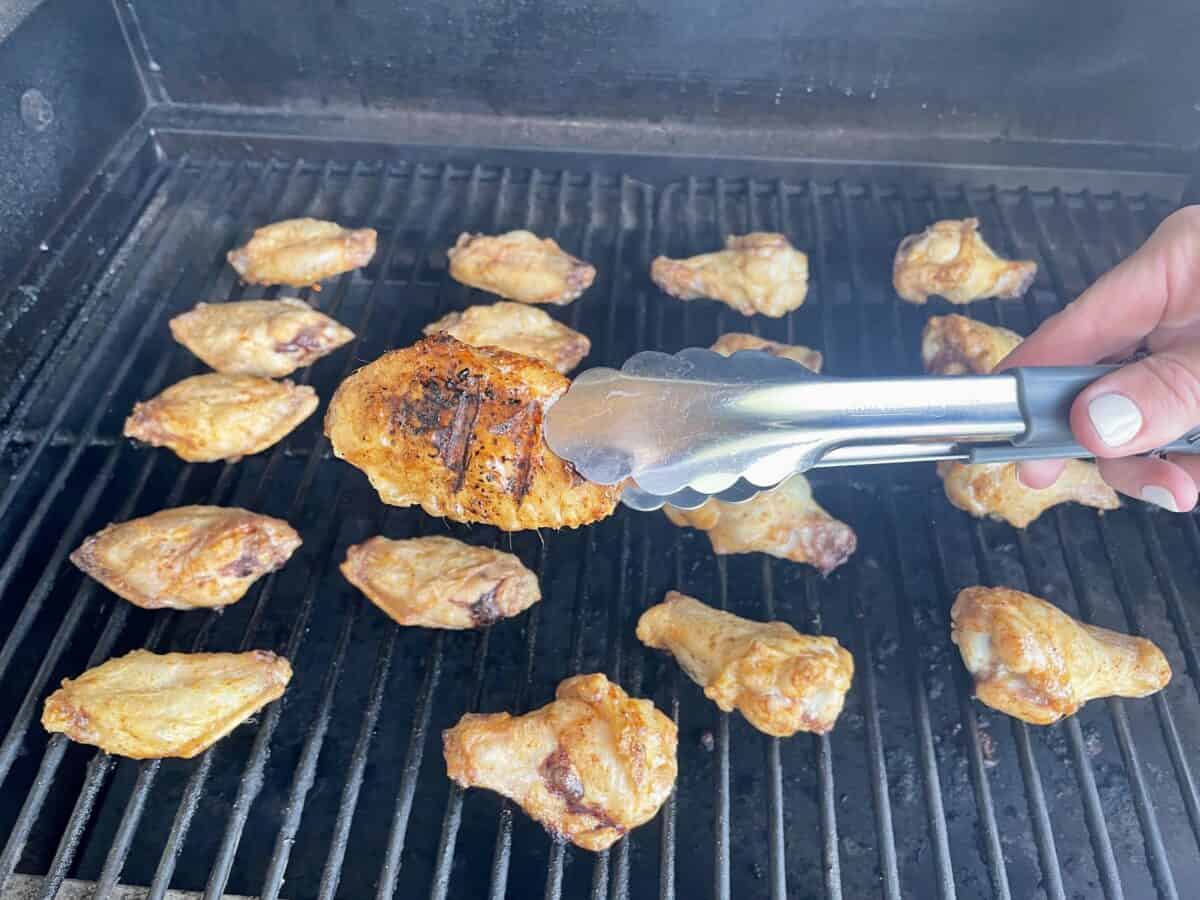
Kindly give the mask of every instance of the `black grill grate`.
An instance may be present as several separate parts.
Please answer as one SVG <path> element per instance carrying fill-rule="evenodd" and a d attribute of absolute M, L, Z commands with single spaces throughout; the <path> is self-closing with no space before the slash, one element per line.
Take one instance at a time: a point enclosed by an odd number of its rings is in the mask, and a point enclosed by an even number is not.
<path fill-rule="evenodd" d="M 350 369 L 414 338 L 432 317 L 486 298 L 447 279 L 445 249 L 460 231 L 531 227 L 598 265 L 598 284 L 559 315 L 594 339 L 590 364 L 617 364 L 637 349 L 707 344 L 727 328 L 820 347 L 833 374 L 915 372 L 925 310 L 895 302 L 888 283 L 896 240 L 937 216 L 977 215 L 1001 251 L 1040 260 L 1040 279 L 1023 304 L 976 304 L 970 314 L 1026 332 L 1141 240 L 1170 207 L 1150 197 L 975 189 L 936 193 L 888 184 L 693 179 L 655 187 L 620 176 L 436 163 L 271 163 L 183 158 L 161 162 L 138 194 L 123 243 L 68 302 L 48 296 L 4 321 L 4 331 L 46 306 L 57 318 L 5 388 L 0 429 L 0 635 L 1 881 L 18 872 L 46 876 L 39 896 L 51 897 L 65 877 L 97 881 L 103 897 L 119 882 L 146 885 L 158 899 L 170 888 L 294 898 L 433 897 L 704 897 L 1182 897 L 1200 880 L 1200 804 L 1193 767 L 1200 736 L 1196 613 L 1200 533 L 1194 518 L 1164 516 L 1133 505 L 1102 518 L 1079 508 L 1052 511 L 1021 534 L 999 523 L 974 521 L 947 506 L 929 466 L 817 474 L 822 501 L 860 531 L 859 554 L 832 578 L 761 557 L 712 558 L 704 537 L 628 511 L 583 532 L 509 536 L 382 507 L 360 474 L 330 458 L 317 415 L 276 449 L 233 466 L 191 466 L 119 439 L 120 423 L 134 401 L 199 368 L 167 338 L 166 319 L 202 298 L 245 296 L 222 254 L 257 224 L 306 213 L 379 228 L 381 250 L 370 267 L 303 295 L 357 330 L 355 344 L 301 374 L 326 399 Z M 508 803 L 483 792 L 464 793 L 445 780 L 438 735 L 466 710 L 525 709 L 545 703 L 566 674 L 600 669 L 666 710 L 681 725 L 679 786 L 658 819 L 597 856 L 555 843 Z M 195 761 L 121 761 L 41 732 L 41 700 L 60 678 L 141 644 L 159 649 L 274 648 L 293 659 L 297 675 L 284 699 Z M 1089 620 L 1152 637 L 1171 658 L 1176 679 L 1151 701 L 1094 703 L 1061 725 L 1035 730 L 978 706 L 948 635 L 948 607 L 956 588 L 979 580 L 1030 588 Z M 773 740 L 715 709 L 669 660 L 646 652 L 632 635 L 637 614 L 674 586 L 750 617 L 780 617 L 839 637 L 855 655 L 858 674 L 843 717 L 831 736 Z M 224 614 L 144 612 L 115 599 L 64 562 L 82 537 L 106 523 L 185 502 L 234 503 L 289 519 L 306 539 L 294 560 Z M 509 546 L 540 573 L 546 599 L 525 616 L 480 635 L 398 629 L 355 594 L 335 570 L 348 544 L 380 531 L 394 536 L 447 531 L 468 540 Z M 715 305 L 665 300 L 645 277 L 652 255 L 703 252 L 728 232 L 781 229 L 811 255 L 811 300 L 783 321 L 747 320 Z"/>

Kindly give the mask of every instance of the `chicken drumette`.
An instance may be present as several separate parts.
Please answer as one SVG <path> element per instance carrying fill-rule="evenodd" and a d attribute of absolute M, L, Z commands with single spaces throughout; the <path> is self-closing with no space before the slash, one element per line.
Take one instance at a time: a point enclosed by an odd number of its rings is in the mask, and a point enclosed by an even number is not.
<path fill-rule="evenodd" d="M 729 332 L 721 335 L 709 348 L 725 356 L 744 350 L 755 350 L 762 351 L 774 356 L 790 359 L 799 363 L 814 372 L 820 372 L 823 362 L 823 358 L 820 352 L 803 345 L 793 345 L 769 340 L 747 333 Z"/>
<path fill-rule="evenodd" d="M 540 239 L 529 231 L 518 230 L 497 236 L 461 233 L 454 247 L 448 251 L 450 275 L 459 282 L 521 303 L 566 305 L 579 297 L 594 282 L 596 271 L 592 265 L 563 251 L 552 238 Z"/>
<path fill-rule="evenodd" d="M 370 228 L 348 229 L 336 223 L 309 218 L 301 218 L 277 222 L 257 229 L 246 244 L 229 252 L 227 258 L 242 280 L 251 284 L 303 287 L 365 265 L 373 258 L 376 248 L 376 231 Z"/>
<path fill-rule="evenodd" d="M 910 302 L 923 305 L 930 295 L 939 295 L 957 305 L 987 298 L 1011 299 L 1022 296 L 1032 284 L 1037 272 L 1037 263 L 1032 261 L 1011 261 L 998 257 L 978 233 L 978 219 L 968 218 L 963 220 L 944 220 L 933 223 L 921 233 L 907 236 L 898 245 L 893 268 L 893 283 L 898 296 Z"/>
<path fill-rule="evenodd" d="M 461 312 L 451 312 L 424 328 L 424 334 L 446 333 L 462 342 L 476 347 L 491 346 L 539 359 L 564 374 L 572 370 L 590 352 L 590 342 L 587 336 L 555 320 L 543 310 L 526 304 L 502 301 L 491 305 L 472 306 Z"/>

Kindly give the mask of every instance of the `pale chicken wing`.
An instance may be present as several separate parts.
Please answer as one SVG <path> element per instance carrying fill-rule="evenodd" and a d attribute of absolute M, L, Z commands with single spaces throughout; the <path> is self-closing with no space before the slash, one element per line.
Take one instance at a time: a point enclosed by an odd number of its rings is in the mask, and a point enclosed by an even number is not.
<path fill-rule="evenodd" d="M 1074 713 L 1089 700 L 1110 696 L 1145 697 L 1163 688 L 1171 679 L 1171 669 L 1163 653 L 1151 641 L 1079 622 L 1046 601 L 1015 589 L 974 587 L 961 590 L 951 610 L 952 638 L 975 681 L 977 699 L 990 707 L 1033 724 L 1049 724 Z"/>
<path fill-rule="evenodd" d="M 369 263 L 375 254 L 377 234 L 373 228 L 348 229 L 336 223 L 309 218 L 299 218 L 274 223 L 257 229 L 246 244 L 228 252 L 227 259 L 244 282 L 262 285 L 284 285 L 304 287 L 345 272 L 359 268 Z"/>
<path fill-rule="evenodd" d="M 517 230 L 497 236 L 463 233 L 448 252 L 450 276 L 461 283 L 496 294 L 506 299 L 529 304 L 546 303 L 560 305 L 568 304 L 579 297 L 594 282 L 596 271 L 592 265 L 563 251 L 552 238 L 541 239 L 529 231 Z"/>
<path fill-rule="evenodd" d="M 137 650 L 83 672 L 77 679 L 63 679 L 62 686 L 46 699 L 41 722 L 46 731 L 62 733 L 74 741 L 95 746 L 111 754 L 140 759 L 172 757 L 191 758 L 204 751 L 270 702 L 280 698 L 293 674 L 288 660 L 262 650 L 234 653 L 159 653 Z"/>
<path fill-rule="evenodd" d="M 998 257 L 978 233 L 978 219 L 968 218 L 963 220 L 944 220 L 933 223 L 921 233 L 907 236 L 898 245 L 893 267 L 893 284 L 898 296 L 910 302 L 923 305 L 930 295 L 938 295 L 955 304 L 964 304 L 987 298 L 1013 299 L 1022 296 L 1032 284 L 1037 272 L 1035 261 L 1011 261 Z"/>
<path fill-rule="evenodd" d="M 456 726 L 442 733 L 447 775 L 462 787 L 483 787 L 508 797 L 548 830 L 587 850 L 601 851 L 654 816 L 670 794 L 677 776 L 677 730 L 675 724 L 648 700 L 632 698 L 600 673 L 571 677 L 558 685 L 555 702 L 516 718 L 507 713 L 465 715 Z"/>
<path fill-rule="evenodd" d="M 820 373 L 824 358 L 820 352 L 803 345 L 793 345 L 769 340 L 747 333 L 729 332 L 721 335 L 709 348 L 725 356 L 744 350 L 756 350 L 765 352 L 775 356 L 790 359 L 799 363 L 814 372 Z"/>
<path fill-rule="evenodd" d="M 574 369 L 590 350 L 590 342 L 587 336 L 557 321 L 543 310 L 526 304 L 500 301 L 491 305 L 472 306 L 461 312 L 451 312 L 424 328 L 424 334 L 446 333 L 462 342 L 476 347 L 491 346 L 539 359 L 564 374 Z"/>
<path fill-rule="evenodd" d="M 853 677 L 853 657 L 832 637 L 803 635 L 785 621 L 756 622 L 716 609 L 680 592 L 668 591 L 663 602 L 644 611 L 637 624 L 637 638 L 645 645 L 670 652 L 686 673 L 723 712 L 738 710 L 758 730 L 777 737 L 788 737 L 800 731 L 822 734 L 830 731 L 839 716 Z"/>
<path fill-rule="evenodd" d="M 116 594 L 140 607 L 186 609 L 222 607 L 240 600 L 256 579 L 283 566 L 301 544 L 301 538 L 287 522 L 241 509 L 210 506 L 186 506 L 111 525 L 86 539 L 70 556 L 72 563 Z"/>

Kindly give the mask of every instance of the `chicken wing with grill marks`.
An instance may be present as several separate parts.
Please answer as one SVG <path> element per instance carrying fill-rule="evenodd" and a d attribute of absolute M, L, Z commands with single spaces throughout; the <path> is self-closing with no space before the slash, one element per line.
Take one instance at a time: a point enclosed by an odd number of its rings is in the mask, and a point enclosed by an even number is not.
<path fill-rule="evenodd" d="M 497 236 L 463 233 L 448 253 L 450 275 L 459 282 L 521 303 L 566 305 L 577 299 L 594 282 L 596 271 L 592 265 L 563 251 L 552 238 L 541 239 L 529 231 L 517 230 Z"/>
<path fill-rule="evenodd" d="M 284 285 L 304 287 L 366 265 L 375 255 L 377 234 L 372 228 L 348 229 L 334 222 L 305 218 L 297 218 L 278 222 L 259 228 L 244 246 L 229 251 L 227 259 L 244 282 L 262 285 Z"/>
<path fill-rule="evenodd" d="M 555 320 L 543 310 L 526 304 L 501 301 L 491 305 L 472 306 L 461 312 L 451 312 L 424 328 L 424 334 L 446 333 L 462 342 L 476 347 L 491 346 L 539 359 L 564 374 L 574 369 L 590 350 L 590 342 L 587 336 Z"/>
<path fill-rule="evenodd" d="M 429 515 L 493 525 L 505 530 L 575 527 L 603 519 L 614 511 L 621 487 L 590 484 L 546 446 L 542 437 L 544 412 L 567 390 L 570 381 L 539 360 L 493 348 L 475 348 L 438 333 L 410 347 L 386 354 L 343 381 L 330 404 L 324 427 L 337 456 L 364 471 L 384 502 L 396 506 L 420 505 Z"/>
<path fill-rule="evenodd" d="M 826 734 L 838 719 L 853 676 L 853 657 L 832 637 L 803 635 L 786 622 L 756 622 L 710 607 L 692 597 L 669 590 L 663 602 L 646 610 L 637 623 L 637 638 L 647 646 L 669 651 L 692 680 L 702 687 L 706 696 L 726 713 L 736 709 L 757 729 L 772 736 L 787 737 L 801 731 Z"/>
<path fill-rule="evenodd" d="M 814 372 L 820 373 L 824 358 L 820 352 L 803 345 L 793 345 L 769 340 L 747 333 L 729 332 L 721 335 L 709 348 L 725 356 L 744 350 L 756 350 L 765 352 L 775 356 L 790 359 L 799 363 Z"/>
<path fill-rule="evenodd" d="M 898 296 L 910 302 L 923 305 L 930 295 L 938 295 L 955 304 L 964 304 L 987 298 L 1013 299 L 1022 296 L 1032 284 L 1037 272 L 1037 263 L 1032 261 L 1011 261 L 998 257 L 978 233 L 978 219 L 969 218 L 962 220 L 944 220 L 933 223 L 921 233 L 907 236 L 898 245 L 893 268 L 893 283 Z"/>
<path fill-rule="evenodd" d="M 506 713 L 465 715 L 457 725 L 442 734 L 448 776 L 463 787 L 483 787 L 508 797 L 548 830 L 587 850 L 601 851 L 654 816 L 670 794 L 677 775 L 677 730 L 675 724 L 648 700 L 632 698 L 600 673 L 572 677 L 558 685 L 555 702 L 517 718 Z"/>
<path fill-rule="evenodd" d="M 1171 669 L 1163 653 L 1151 641 L 1079 622 L 1046 601 L 1015 589 L 974 587 L 959 592 L 951 611 L 952 637 L 976 683 L 976 698 L 990 707 L 1033 724 L 1049 724 L 1074 713 L 1089 700 L 1110 696 L 1143 697 L 1161 690 L 1171 679 Z"/>

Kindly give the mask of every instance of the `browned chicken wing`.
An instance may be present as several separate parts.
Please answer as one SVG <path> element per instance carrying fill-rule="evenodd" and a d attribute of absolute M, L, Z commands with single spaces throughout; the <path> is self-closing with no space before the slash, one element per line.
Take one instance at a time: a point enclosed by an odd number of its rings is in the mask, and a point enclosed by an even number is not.
<path fill-rule="evenodd" d="M 590 352 L 590 342 L 587 336 L 558 322 L 543 310 L 526 304 L 500 301 L 491 305 L 472 306 L 461 312 L 451 312 L 424 328 L 424 334 L 445 333 L 464 343 L 477 347 L 490 346 L 529 356 L 544 362 L 563 374 L 570 372 Z"/>
<path fill-rule="evenodd" d="M 86 539 L 70 556 L 72 563 L 116 594 L 140 607 L 186 609 L 222 607 L 240 600 L 256 579 L 283 566 L 302 542 L 295 530 L 285 521 L 241 509 L 210 506 L 187 506 L 161 511 L 145 517 L 111 525 Z"/>
<path fill-rule="evenodd" d="M 315 411 L 319 399 L 312 387 L 246 375 L 232 375 L 215 373 L 190 377 L 168 388 L 152 399 L 137 403 L 125 423 L 123 435 L 154 445 L 167 447 L 188 462 L 236 461 L 242 457 L 260 452 L 278 442 Z"/>
<path fill-rule="evenodd" d="M 711 349 L 725 356 L 744 350 L 759 350 L 775 356 L 790 359 L 799 363 L 814 372 L 820 372 L 824 359 L 820 352 L 803 345 L 793 345 L 769 340 L 747 333 L 729 332 L 722 335 L 711 345 Z"/>
<path fill-rule="evenodd" d="M 1074 713 L 1089 700 L 1110 696 L 1143 697 L 1161 690 L 1171 679 L 1171 669 L 1163 653 L 1151 641 L 1079 622 L 1045 600 L 1010 588 L 969 587 L 959 593 L 951 611 L 953 639 L 976 683 L 976 698 L 990 707 L 1033 724 L 1049 724 Z"/>
<path fill-rule="evenodd" d="M 366 265 L 375 255 L 377 234 L 372 228 L 347 229 L 334 222 L 305 218 L 277 222 L 257 229 L 248 243 L 229 252 L 226 257 L 244 282 L 262 285 L 284 285 L 304 287 Z"/>
<path fill-rule="evenodd" d="M 942 375 L 989 374 L 1024 340 L 1019 334 L 1003 327 L 990 325 L 961 315 L 931 316 L 922 333 L 921 355 L 926 372 Z"/>
<path fill-rule="evenodd" d="M 278 300 L 256 300 L 213 304 L 199 303 L 195 308 L 172 319 L 169 324 L 173 337 L 214 370 L 222 373 L 251 375 L 276 378 L 288 375 L 300 367 L 307 366 L 353 339 L 354 332 L 298 299 L 286 298 Z"/>
<path fill-rule="evenodd" d="M 571 677 L 558 685 L 555 702 L 516 718 L 507 713 L 465 715 L 457 725 L 442 734 L 448 776 L 463 787 L 483 787 L 508 797 L 548 830 L 587 850 L 601 851 L 654 816 L 670 794 L 677 775 L 677 730 L 675 724 L 648 700 L 632 698 L 600 673 Z"/>
<path fill-rule="evenodd" d="M 531 304 L 543 303 L 565 305 L 578 298 L 594 282 L 596 271 L 592 265 L 563 251 L 552 238 L 541 239 L 529 231 L 517 230 L 497 236 L 463 233 L 448 253 L 450 275 L 460 283 L 496 294 L 506 299 Z"/>
<path fill-rule="evenodd" d="M 807 255 L 794 249 L 784 234 L 757 232 L 739 236 L 726 237 L 726 249 L 680 260 L 659 256 L 652 262 L 651 279 L 666 293 L 681 300 L 710 299 L 720 301 L 748 317 L 757 313 L 777 318 L 801 306 L 806 299 L 808 275 Z"/>
<path fill-rule="evenodd" d="M 621 488 L 593 484 L 581 478 L 571 465 L 552 453 L 542 438 L 544 413 L 568 389 L 569 381 L 541 361 L 495 348 L 475 348 L 439 333 L 405 349 L 393 351 L 357 371 L 339 386 L 326 414 L 325 429 L 336 456 L 364 471 L 384 502 L 396 506 L 420 505 L 429 515 L 494 525 L 504 530 L 571 527 L 593 523 L 613 513 Z"/>
<path fill-rule="evenodd" d="M 1037 263 L 1032 261 L 1011 261 L 998 257 L 978 233 L 978 219 L 969 218 L 962 220 L 944 220 L 933 223 L 921 233 L 907 236 L 898 245 L 893 268 L 893 283 L 898 296 L 910 302 L 923 305 L 930 295 L 938 295 L 955 304 L 964 304 L 987 298 L 1013 299 L 1022 296 L 1032 284 L 1037 272 Z"/>
<path fill-rule="evenodd" d="M 784 621 L 758 622 L 715 609 L 683 593 L 668 591 L 663 602 L 646 610 L 637 623 L 637 638 L 648 646 L 670 652 L 688 675 L 722 711 L 739 710 L 756 729 L 773 736 L 788 737 L 799 731 L 826 733 L 834 726 L 853 678 L 853 657 L 832 637 L 803 635 Z"/>
<path fill-rule="evenodd" d="M 537 579 L 514 555 L 489 548 L 474 546 L 446 537 L 436 536 L 397 540 L 376 536 L 361 544 L 349 547 L 341 569 L 345 577 L 391 618 L 401 625 L 448 629 L 480 628 L 519 614 L 542 599 Z"/>
<path fill-rule="evenodd" d="M 814 500 L 808 480 L 798 473 L 777 488 L 742 503 L 729 503 L 713 498 L 697 509 L 685 510 L 667 505 L 662 508 L 672 523 L 681 527 L 692 527 L 707 532 L 714 552 L 718 555 L 759 552 L 795 562 L 811 564 L 826 575 L 846 561 L 856 549 L 856 535 L 849 525 L 834 518 Z"/>
<path fill-rule="evenodd" d="M 171 757 L 191 758 L 201 753 L 269 703 L 281 697 L 293 674 L 288 660 L 262 650 L 237 653 L 155 653 L 137 650 L 88 670 L 75 679 L 63 679 L 62 686 L 45 701 L 41 724 L 47 731 L 63 733 L 73 741 L 95 746 L 111 754 L 140 759 Z"/>

